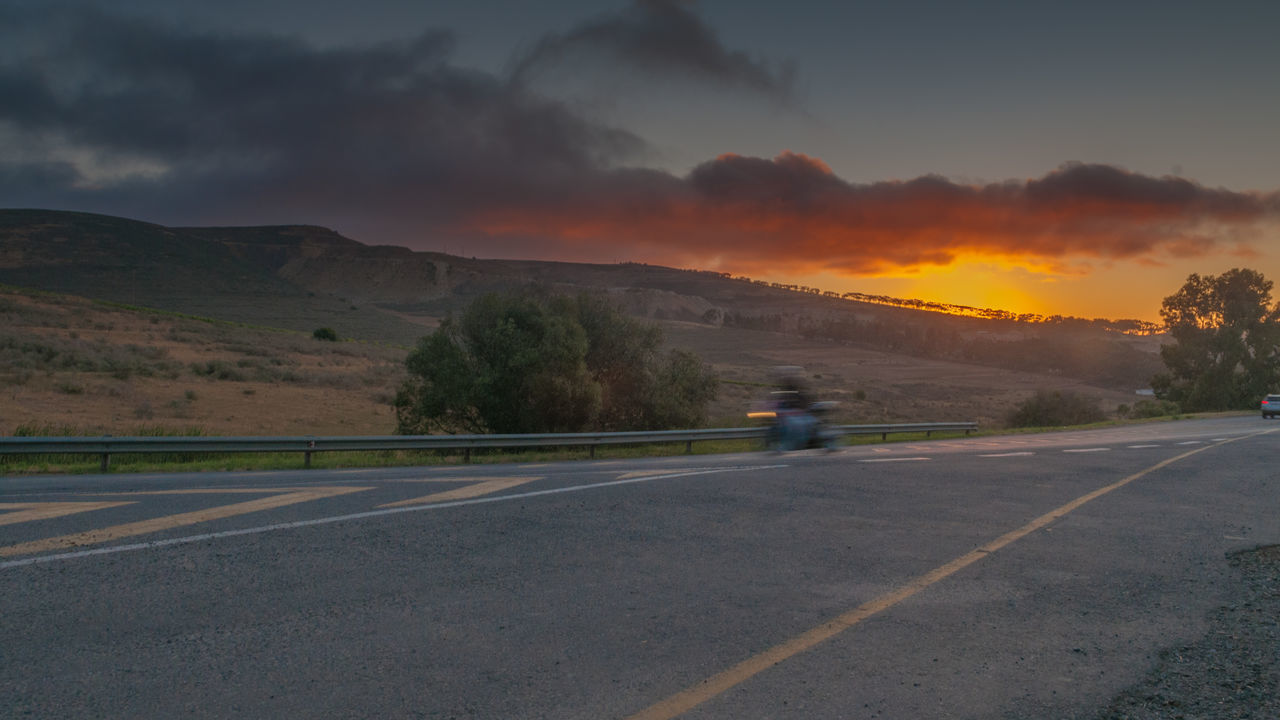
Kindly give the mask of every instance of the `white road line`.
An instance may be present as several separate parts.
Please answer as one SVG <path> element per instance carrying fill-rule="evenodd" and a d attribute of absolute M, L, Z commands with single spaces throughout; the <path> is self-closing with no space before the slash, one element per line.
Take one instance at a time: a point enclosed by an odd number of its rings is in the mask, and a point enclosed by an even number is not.
<path fill-rule="evenodd" d="M 1028 451 L 1019 451 L 1017 452 L 1012 452 L 980 455 L 979 457 L 990 458 L 1016 457 L 1025 456 L 1030 456 L 1034 455 L 1034 452 Z"/>
<path fill-rule="evenodd" d="M 576 492 L 666 479 L 731 472 L 785 468 L 785 464 L 725 467 L 617 480 L 591 484 L 461 500 L 457 501 L 368 511 L 344 515 L 281 523 L 257 527 L 217 532 L 139 543 L 55 554 L 0 562 L 0 570 L 33 564 L 189 544 L 203 541 L 343 522 L 410 512 L 417 512 L 524 499 L 541 496 Z"/>
<path fill-rule="evenodd" d="M 863 463 L 876 463 L 899 462 L 922 461 L 928 461 L 932 459 L 928 457 L 902 457 L 900 458 L 880 458 L 864 459 L 857 461 Z"/>
<path fill-rule="evenodd" d="M 1126 447 L 1129 449 L 1139 449 L 1156 448 L 1161 446 L 1157 444 L 1140 444 L 1138 445 L 1131 445 Z"/>
<path fill-rule="evenodd" d="M 1087 453 L 1108 451 L 1112 448 L 1100 447 L 1098 448 L 1065 449 L 1061 452 L 1065 453 Z"/>
<path fill-rule="evenodd" d="M 1187 441 L 1176 443 L 1181 446 L 1192 445 L 1202 444 L 1203 441 L 1197 440 L 1190 440 L 1192 441 Z"/>

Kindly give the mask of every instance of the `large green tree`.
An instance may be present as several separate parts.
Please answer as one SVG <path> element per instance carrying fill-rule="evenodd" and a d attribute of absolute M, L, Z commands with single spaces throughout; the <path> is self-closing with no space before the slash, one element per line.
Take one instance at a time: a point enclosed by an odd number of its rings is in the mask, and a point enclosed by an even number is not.
<path fill-rule="evenodd" d="M 696 427 L 705 421 L 706 407 L 716 394 L 717 379 L 696 355 L 682 351 L 662 352 L 661 330 L 624 315 L 603 296 L 586 294 L 571 297 L 534 290 L 486 295 L 473 302 L 458 318 L 447 318 L 435 332 L 421 339 L 406 361 L 409 376 L 395 400 L 399 433 L 527 433 Z"/>
<path fill-rule="evenodd" d="M 1158 397 L 1177 402 L 1185 412 L 1254 408 L 1261 396 L 1276 389 L 1280 376 L 1280 309 L 1272 305 L 1271 294 L 1273 283 L 1251 269 L 1232 269 L 1219 276 L 1191 274 L 1178 292 L 1164 299 L 1161 314 L 1173 343 L 1162 346 L 1161 356 L 1169 372 L 1155 376 L 1152 383 Z"/>

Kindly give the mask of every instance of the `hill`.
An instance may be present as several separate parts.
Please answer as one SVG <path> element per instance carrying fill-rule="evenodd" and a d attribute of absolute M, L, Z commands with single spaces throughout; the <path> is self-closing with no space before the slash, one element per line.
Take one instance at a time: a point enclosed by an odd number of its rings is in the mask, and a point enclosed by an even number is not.
<path fill-rule="evenodd" d="M 60 433 L 63 428 L 95 434 L 124 435 L 196 431 L 218 435 L 341 435 L 388 434 L 395 429 L 390 402 L 403 378 L 404 348 L 364 342 L 322 342 L 303 332 L 248 326 L 37 291 L 0 287 L 0 435 Z M 1128 394 L 1094 387 L 1069 379 L 897 355 L 777 333 L 672 321 L 664 324 L 669 344 L 695 350 L 716 368 L 723 380 L 721 395 L 710 411 L 713 425 L 743 425 L 745 413 L 767 390 L 769 367 L 805 364 L 814 386 L 825 398 L 841 401 L 839 420 L 846 422 L 920 422 L 942 420 L 975 420 L 987 427 L 999 425 L 1007 412 L 1030 393 L 1047 386 L 1092 394 L 1110 407 L 1133 400 Z"/>
<path fill-rule="evenodd" d="M 727 374 L 729 395 L 759 395 L 770 365 L 830 366 L 831 392 L 879 400 L 862 413 L 872 419 L 998 419 L 1005 408 L 1035 389 L 1083 388 L 1113 405 L 1128 401 L 1162 366 L 1156 353 L 1161 337 L 1124 334 L 1122 324 L 1065 318 L 1033 323 L 1010 318 L 966 317 L 771 285 L 714 273 L 628 263 L 610 265 L 473 259 L 396 247 L 366 245 L 323 228 L 310 226 L 174 228 L 107 216 L 44 210 L 0 210 L 0 283 L 305 333 L 322 326 L 334 328 L 341 337 L 407 346 L 481 293 L 536 283 L 561 290 L 608 292 L 627 312 L 664 324 L 670 344 L 694 349 Z M 906 408 L 918 403 L 923 416 Z"/>

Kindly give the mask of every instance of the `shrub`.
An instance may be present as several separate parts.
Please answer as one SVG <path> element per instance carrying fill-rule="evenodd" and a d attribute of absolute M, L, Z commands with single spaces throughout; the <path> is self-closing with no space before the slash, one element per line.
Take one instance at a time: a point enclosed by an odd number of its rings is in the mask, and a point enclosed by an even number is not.
<path fill-rule="evenodd" d="M 322 327 L 314 330 L 313 333 L 313 338 L 318 340 L 327 341 L 338 341 L 338 335 L 334 329 L 327 327 Z"/>
<path fill-rule="evenodd" d="M 435 332 L 421 339 L 406 360 L 407 377 L 395 399 L 399 433 L 453 432 L 540 433 L 662 429 L 696 427 L 705 422 L 706 408 L 716 394 L 718 380 L 698 357 L 685 351 L 661 352 L 661 330 L 625 316 L 602 295 L 558 296 L 535 290 L 505 294 L 488 294 L 474 301 L 458 318 L 447 318 Z"/>
<path fill-rule="evenodd" d="M 246 379 L 245 375 L 237 369 L 232 367 L 224 361 L 217 360 L 200 363 L 193 363 L 190 367 L 193 374 L 208 376 L 220 380 L 243 381 Z"/>
<path fill-rule="evenodd" d="M 1135 418 L 1150 418 L 1176 415 L 1180 413 L 1180 408 L 1178 404 L 1174 402 L 1165 400 L 1155 400 L 1145 399 L 1137 402 L 1132 409 L 1129 416 Z"/>
<path fill-rule="evenodd" d="M 1097 399 L 1083 396 L 1072 392 L 1039 390 L 1008 415 L 1007 422 L 1010 427 L 1044 427 L 1078 425 L 1102 421 L 1107 417 L 1099 406 Z"/>

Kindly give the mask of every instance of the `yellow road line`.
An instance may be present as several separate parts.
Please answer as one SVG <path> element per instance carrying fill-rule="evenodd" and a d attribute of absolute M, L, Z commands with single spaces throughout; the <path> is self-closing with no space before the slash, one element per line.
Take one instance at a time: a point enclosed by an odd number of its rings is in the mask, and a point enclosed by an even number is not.
<path fill-rule="evenodd" d="M 666 468 L 662 469 L 656 469 L 628 472 L 617 476 L 617 479 L 625 479 L 660 476 L 677 473 L 693 471 L 693 468 Z"/>
<path fill-rule="evenodd" d="M 130 500 L 117 502 L 51 502 L 29 503 L 0 503 L 0 510 L 15 510 L 0 515 L 0 525 L 14 524 L 50 518 L 130 504 Z"/>
<path fill-rule="evenodd" d="M 436 493 L 416 498 L 376 506 L 378 509 L 437 503 L 478 497 L 543 478 L 527 476 L 523 477 L 471 478 L 483 481 L 466 487 Z"/>
<path fill-rule="evenodd" d="M 311 487 L 298 489 L 286 489 L 286 493 L 249 501 L 140 521 L 1 547 L 0 558 L 98 544 L 108 541 L 170 529 L 298 503 L 371 489 L 366 487 Z M 174 491 L 181 493 L 187 493 L 192 491 Z M 242 492 L 239 490 L 231 490 L 227 492 Z"/>
<path fill-rule="evenodd" d="M 509 479 L 514 476 L 478 476 L 456 477 L 428 477 L 396 478 L 388 479 L 382 482 L 399 483 L 475 483 Z"/>
<path fill-rule="evenodd" d="M 1165 460 L 1114 483 L 1084 495 L 1033 520 L 1025 525 L 910 581 L 901 587 L 864 604 L 812 629 L 752 657 L 690 688 L 669 697 L 631 716 L 626 720 L 671 720 L 742 683 L 758 674 L 851 628 L 866 619 L 893 606 L 1006 546 L 1054 522 L 1087 503 L 1151 473 L 1198 453 L 1246 437 L 1255 437 L 1250 435 L 1195 449 Z"/>

